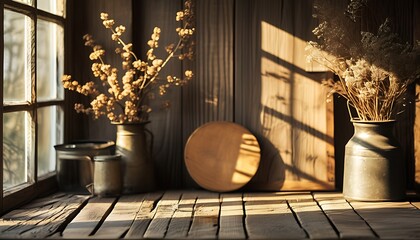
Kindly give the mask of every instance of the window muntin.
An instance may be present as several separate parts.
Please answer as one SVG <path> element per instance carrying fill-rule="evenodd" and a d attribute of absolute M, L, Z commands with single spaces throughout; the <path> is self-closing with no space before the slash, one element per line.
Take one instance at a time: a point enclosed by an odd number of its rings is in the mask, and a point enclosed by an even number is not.
<path fill-rule="evenodd" d="M 1 164 L 3 164 L 3 173 L 2 198 L 0 202 L 4 209 L 9 209 L 23 201 L 20 196 L 24 195 L 28 197 L 34 196 L 39 189 L 47 189 L 55 186 L 51 174 L 56 172 L 54 144 L 62 143 L 64 136 L 64 91 L 61 85 L 61 77 L 64 67 L 64 52 L 65 0 L 59 0 L 39 1 L 27 0 L 2 1 L 3 10 L 3 53 L 2 57 L 3 75 L 0 79 L 3 89 L 0 99 L 3 109 L 1 113 L 3 124 L 2 132 L 3 142 L 3 154 Z M 36 1 L 39 9 L 44 11 L 37 11 L 34 5 Z M 18 199 L 13 202 L 9 199 Z"/>

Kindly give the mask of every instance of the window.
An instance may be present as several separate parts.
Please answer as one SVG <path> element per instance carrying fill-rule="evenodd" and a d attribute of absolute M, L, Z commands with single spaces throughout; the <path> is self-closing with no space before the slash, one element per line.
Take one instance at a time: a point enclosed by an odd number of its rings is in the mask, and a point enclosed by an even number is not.
<path fill-rule="evenodd" d="M 2 89 L 2 111 L 0 116 L 4 125 L 1 130 L 3 142 L 2 153 L 2 163 L 3 167 L 2 176 L 2 211 L 9 209 L 15 204 L 19 204 L 20 196 L 25 196 L 22 200 L 38 193 L 40 189 L 47 189 L 46 184 L 51 183 L 56 170 L 54 145 L 63 142 L 64 116 L 64 92 L 60 82 L 64 66 L 64 36 L 65 14 L 65 0 L 0 0 L 2 6 L 3 26 L 3 38 L 2 65 L 3 71 L 0 77 Z"/>

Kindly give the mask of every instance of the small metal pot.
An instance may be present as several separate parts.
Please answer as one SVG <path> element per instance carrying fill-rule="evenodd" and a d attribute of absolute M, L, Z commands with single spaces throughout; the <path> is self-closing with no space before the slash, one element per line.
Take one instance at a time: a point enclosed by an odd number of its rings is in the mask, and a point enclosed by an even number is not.
<path fill-rule="evenodd" d="M 57 170 L 57 177 L 59 185 L 61 191 L 83 194 L 89 194 L 89 191 L 85 187 L 93 182 L 93 157 L 99 155 L 108 155 L 113 154 L 112 150 L 115 149 L 115 143 L 112 141 L 84 141 L 82 142 L 76 142 L 67 144 L 63 144 L 54 146 L 56 150 Z"/>
<path fill-rule="evenodd" d="M 92 194 L 97 195 L 101 197 L 113 196 L 117 196 L 121 194 L 122 190 L 121 160 L 121 155 L 99 155 L 94 157 L 94 180 L 92 185 L 88 189 Z"/>

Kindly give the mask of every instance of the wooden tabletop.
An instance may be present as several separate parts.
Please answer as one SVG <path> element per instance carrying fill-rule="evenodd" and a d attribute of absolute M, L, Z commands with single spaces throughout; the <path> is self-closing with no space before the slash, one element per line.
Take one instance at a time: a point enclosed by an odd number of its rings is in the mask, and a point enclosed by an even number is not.
<path fill-rule="evenodd" d="M 306 192 L 222 193 L 185 190 L 187 191 L 172 191 L 122 196 L 118 198 L 101 198 L 60 193 L 38 200 L 4 215 L 0 221 L 0 239 L 28 238 L 64 238 L 79 239 L 98 238 L 103 239 L 138 238 L 215 239 L 349 239 L 359 238 L 390 239 L 420 239 L 420 202 L 418 198 L 410 197 L 404 202 L 347 202 L 340 193 L 322 192 Z"/>

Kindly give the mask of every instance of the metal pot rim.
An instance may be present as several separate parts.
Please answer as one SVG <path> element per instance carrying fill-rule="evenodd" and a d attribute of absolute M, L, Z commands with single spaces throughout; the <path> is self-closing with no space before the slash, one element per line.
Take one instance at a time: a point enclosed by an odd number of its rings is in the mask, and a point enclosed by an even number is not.
<path fill-rule="evenodd" d="M 75 142 L 64 144 L 55 145 L 54 147 L 56 150 L 65 151 L 71 151 L 90 150 L 98 150 L 105 149 L 111 147 L 115 145 L 114 141 L 79 141 Z"/>
<path fill-rule="evenodd" d="M 116 161 L 120 161 L 121 159 L 121 155 L 117 154 L 115 155 L 98 155 L 93 157 L 93 160 L 96 162 L 101 162 Z"/>

